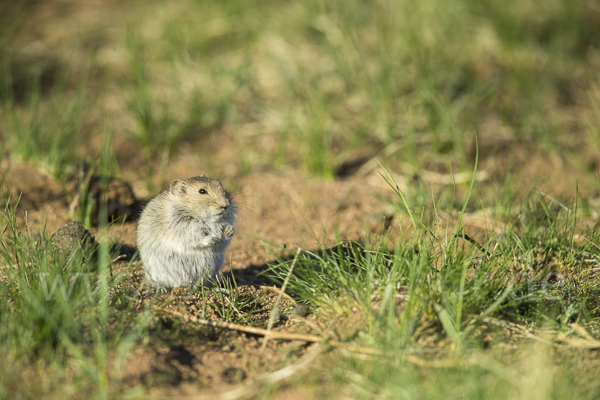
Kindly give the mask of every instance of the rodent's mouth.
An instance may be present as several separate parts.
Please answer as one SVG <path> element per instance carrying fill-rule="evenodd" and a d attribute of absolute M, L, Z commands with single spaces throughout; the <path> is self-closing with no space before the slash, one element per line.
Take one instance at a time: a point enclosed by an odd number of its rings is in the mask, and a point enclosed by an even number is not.
<path fill-rule="evenodd" d="M 228 211 L 229 207 L 221 207 L 218 211 L 217 209 L 216 215 L 221 216 L 223 215 Z"/>

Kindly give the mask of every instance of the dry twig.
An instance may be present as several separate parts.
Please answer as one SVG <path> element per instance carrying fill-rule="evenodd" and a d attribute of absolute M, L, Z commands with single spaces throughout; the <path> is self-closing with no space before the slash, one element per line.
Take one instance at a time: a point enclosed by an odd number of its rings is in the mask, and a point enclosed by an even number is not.
<path fill-rule="evenodd" d="M 342 348 L 357 353 L 375 355 L 380 355 L 383 353 L 376 349 L 351 345 L 328 339 L 317 335 L 282 332 L 253 327 L 222 321 L 201 319 L 190 315 L 185 315 L 179 312 L 168 310 L 171 315 L 202 325 L 225 329 L 234 330 L 267 337 L 274 339 L 289 340 L 297 340 L 318 343 L 325 343 L 333 347 Z"/>
<path fill-rule="evenodd" d="M 600 341 L 596 339 L 583 327 L 576 323 L 568 325 L 572 330 L 584 338 L 570 337 L 565 334 L 566 333 L 561 333 L 557 336 L 556 340 L 564 343 L 571 347 L 581 348 L 586 349 L 600 349 Z"/>
<path fill-rule="evenodd" d="M 280 292 L 275 302 L 271 311 L 270 316 L 267 327 L 267 331 L 271 331 L 276 318 L 279 312 L 278 308 L 292 273 L 298 257 L 302 248 L 298 247 L 297 251 L 290 268 L 284 281 Z M 260 353 L 264 352 L 268 341 L 269 336 L 264 336 L 263 342 L 261 346 Z"/>
<path fill-rule="evenodd" d="M 367 355 L 380 356 L 384 354 L 382 351 L 373 348 L 358 346 L 348 344 L 316 335 L 308 334 L 291 333 L 274 331 L 261 328 L 252 327 L 223 321 L 201 319 L 195 316 L 185 315 L 179 312 L 169 310 L 170 314 L 189 321 L 203 325 L 208 326 L 225 329 L 235 330 L 257 335 L 266 336 L 273 339 L 290 340 L 295 340 L 318 343 L 323 343 L 333 347 L 346 350 L 355 353 Z M 431 361 L 425 360 L 410 354 L 399 354 L 400 359 L 406 362 L 419 366 L 441 368 L 456 366 L 456 362 L 452 360 L 435 360 Z"/>

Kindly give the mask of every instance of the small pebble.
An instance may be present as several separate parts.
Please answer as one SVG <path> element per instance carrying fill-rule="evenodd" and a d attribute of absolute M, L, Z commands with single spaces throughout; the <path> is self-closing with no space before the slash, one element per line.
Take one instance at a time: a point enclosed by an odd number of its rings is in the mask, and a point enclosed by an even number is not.
<path fill-rule="evenodd" d="M 296 304 L 296 305 L 291 313 L 291 316 L 305 317 L 308 313 L 308 309 L 309 309 L 308 305 L 304 304 Z"/>

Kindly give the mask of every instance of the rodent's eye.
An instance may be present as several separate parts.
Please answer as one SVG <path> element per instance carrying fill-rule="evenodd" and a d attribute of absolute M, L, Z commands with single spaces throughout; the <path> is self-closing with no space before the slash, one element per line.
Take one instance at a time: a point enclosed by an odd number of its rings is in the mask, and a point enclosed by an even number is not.
<path fill-rule="evenodd" d="M 200 189 L 199 192 L 201 194 L 208 194 L 208 192 L 204 189 Z"/>

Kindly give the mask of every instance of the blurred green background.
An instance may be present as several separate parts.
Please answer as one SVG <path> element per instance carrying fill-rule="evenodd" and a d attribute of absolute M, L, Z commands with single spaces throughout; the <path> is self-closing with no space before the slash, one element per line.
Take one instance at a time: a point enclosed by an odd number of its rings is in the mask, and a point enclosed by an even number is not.
<path fill-rule="evenodd" d="M 106 130 L 113 132 L 115 153 L 121 167 L 135 166 L 148 180 L 149 189 L 162 185 L 161 176 L 182 144 L 195 150 L 204 163 L 222 171 L 221 160 L 212 157 L 224 147 L 238 175 L 264 168 L 295 169 L 327 179 L 351 175 L 368 159 L 386 154 L 389 163 L 406 162 L 418 167 L 447 172 L 451 163 L 459 171 L 472 169 L 476 131 L 483 162 L 489 162 L 499 175 L 522 168 L 534 154 L 543 158 L 553 153 L 577 166 L 577 173 L 596 173 L 600 142 L 598 103 L 598 88 L 600 5 L 592 0 L 512 1 L 433 0 L 419 1 L 255 1 L 183 1 L 2 2 L 0 14 L 1 112 L 2 144 L 11 157 L 38 162 L 60 179 L 71 164 L 96 154 Z"/>

